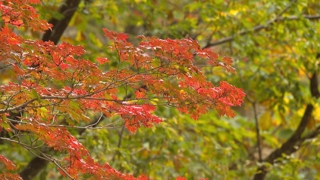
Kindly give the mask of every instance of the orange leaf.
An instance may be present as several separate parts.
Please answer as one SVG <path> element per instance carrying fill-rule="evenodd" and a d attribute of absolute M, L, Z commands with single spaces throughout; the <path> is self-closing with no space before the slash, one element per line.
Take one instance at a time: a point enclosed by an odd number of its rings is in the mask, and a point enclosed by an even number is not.
<path fill-rule="evenodd" d="M 110 61 L 106 58 L 97 58 L 97 61 L 101 64 L 103 64 L 108 62 Z"/>
<path fill-rule="evenodd" d="M 5 156 L 0 155 L 0 160 L 3 164 L 4 162 L 4 164 L 6 168 L 6 169 L 11 170 L 15 170 L 16 168 L 16 167 L 11 161 L 4 157 Z"/>

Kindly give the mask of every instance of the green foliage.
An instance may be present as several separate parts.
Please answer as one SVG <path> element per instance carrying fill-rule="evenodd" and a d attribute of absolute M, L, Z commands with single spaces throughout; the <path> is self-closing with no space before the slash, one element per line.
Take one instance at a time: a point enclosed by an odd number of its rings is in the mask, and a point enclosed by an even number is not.
<path fill-rule="evenodd" d="M 202 69 L 209 80 L 215 84 L 225 80 L 244 90 L 247 96 L 244 107 L 234 109 L 239 113 L 232 119 L 220 117 L 215 112 L 210 112 L 195 121 L 171 108 L 160 107 L 155 113 L 163 118 L 164 122 L 154 127 L 140 129 L 134 134 L 124 129 L 117 115 L 101 123 L 106 129 L 88 130 L 77 138 L 90 150 L 94 159 L 103 163 L 107 162 L 116 169 L 136 176 L 143 174 L 155 179 L 171 179 L 182 175 L 188 179 L 208 178 L 213 179 L 248 179 L 254 176 L 259 163 L 259 150 L 257 146 L 256 127 L 260 129 L 260 146 L 263 159 L 284 143 L 294 134 L 304 114 L 307 104 L 313 104 L 314 108 L 311 118 L 303 134 L 305 136 L 315 131 L 320 126 L 320 101 L 310 93 L 310 78 L 313 73 L 319 73 L 319 58 L 315 58 L 320 51 L 320 43 L 319 3 L 315 0 L 289 1 L 270 0 L 236 1 L 224 1 L 220 0 L 202 1 L 135 0 L 121 1 L 85 1 L 81 3 L 62 39 L 70 43 L 84 46 L 86 50 L 84 57 L 90 59 L 104 56 L 108 56 L 111 63 L 100 65 L 105 70 L 120 68 L 126 64 L 120 64 L 117 54 L 104 47 L 112 44 L 103 38 L 102 27 L 129 34 L 130 38 L 140 34 L 165 38 L 179 38 L 190 37 L 196 39 L 202 47 L 209 47 L 219 54 L 232 57 L 237 74 L 231 75 L 222 74 L 222 69 L 209 67 L 199 60 L 196 65 Z M 284 155 L 273 164 L 267 165 L 268 169 L 267 179 L 318 179 L 320 176 L 319 135 L 299 144 L 299 150 L 289 155 Z M 51 17 L 62 18 L 56 12 L 61 2 L 49 1 L 37 7 L 43 17 L 47 19 Z M 15 153 L 2 153 L 11 160 L 19 154 L 17 159 L 26 163 L 16 164 L 21 170 L 31 158 L 29 154 L 17 147 Z M 50 166 L 36 178 L 55 177 L 59 173 Z M 20 30 L 23 36 L 37 39 L 40 35 L 24 29 Z M 132 89 L 121 88 L 117 94 L 123 98 L 134 91 Z M 86 117 L 68 110 L 75 120 Z M 0 145 L 1 152 L 8 152 L 11 147 Z M 9 78 L 7 74 L 1 74 L 1 81 L 5 81 Z M 31 92 L 29 97 L 37 97 L 37 93 Z M 78 105 L 70 102 L 75 110 Z M 93 112 L 89 117 L 94 117 Z"/>

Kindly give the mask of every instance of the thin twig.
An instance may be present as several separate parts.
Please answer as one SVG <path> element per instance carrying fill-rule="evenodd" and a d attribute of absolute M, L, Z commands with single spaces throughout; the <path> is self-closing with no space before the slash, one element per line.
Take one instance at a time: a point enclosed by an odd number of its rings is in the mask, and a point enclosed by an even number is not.
<path fill-rule="evenodd" d="M 74 179 L 62 166 L 58 163 L 56 159 L 50 157 L 49 158 L 47 154 L 41 152 L 42 155 L 48 160 L 52 162 L 61 170 L 72 180 L 74 180 Z"/>
<path fill-rule="evenodd" d="M 262 162 L 262 150 L 261 146 L 260 131 L 258 117 L 257 113 L 256 102 L 252 102 L 253 109 L 254 113 L 255 126 L 256 130 L 257 146 L 258 150 L 258 157 L 259 155 L 258 160 L 260 162 Z"/>
<path fill-rule="evenodd" d="M 248 34 L 252 32 L 257 32 L 263 29 L 265 29 L 271 25 L 275 22 L 279 21 L 292 20 L 297 20 L 301 18 L 302 17 L 297 16 L 295 16 L 279 17 L 289 8 L 287 8 L 282 11 L 273 19 L 268 21 L 264 24 L 260 24 L 255 26 L 251 29 L 244 30 L 239 32 L 238 34 L 229 36 L 213 42 L 211 43 L 206 43 L 208 44 L 204 47 L 206 48 L 223 44 L 229 42 L 233 41 L 236 37 Z M 303 18 L 311 20 L 316 20 L 320 19 L 320 15 L 302 15 Z M 290 7 L 289 5 L 288 7 Z"/>
<path fill-rule="evenodd" d="M 121 145 L 123 134 L 125 127 L 125 122 L 122 127 L 120 132 L 117 134 L 119 134 L 119 138 L 117 146 L 117 148 L 120 148 L 121 146 Z M 118 153 L 118 150 L 114 153 L 114 154 L 111 161 L 114 162 L 115 161 L 115 157 Z"/>

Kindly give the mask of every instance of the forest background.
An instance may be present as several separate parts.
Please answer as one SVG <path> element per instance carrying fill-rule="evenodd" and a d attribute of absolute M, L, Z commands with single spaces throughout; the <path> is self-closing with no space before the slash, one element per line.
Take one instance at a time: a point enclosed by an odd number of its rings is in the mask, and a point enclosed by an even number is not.
<path fill-rule="evenodd" d="M 32 30 L 31 26 L 13 27 L 13 31 L 26 39 L 52 41 L 56 44 L 67 43 L 84 46 L 85 52 L 82 57 L 92 60 L 101 57 L 108 57 L 108 65 L 102 68 L 117 67 L 118 56 L 108 48 L 112 42 L 103 36 L 107 33 L 102 28 L 129 34 L 129 41 L 135 44 L 139 42 L 135 36 L 142 35 L 149 37 L 153 36 L 164 39 L 174 39 L 191 38 L 196 40 L 202 48 L 209 48 L 222 57 L 232 57 L 235 73 L 226 73 L 223 67 L 209 65 L 203 61 L 199 61 L 196 65 L 213 85 L 225 81 L 243 90 L 246 95 L 245 100 L 241 107 L 234 107 L 236 115 L 232 118 L 218 115 L 216 111 L 212 110 L 200 116 L 196 121 L 174 108 L 158 105 L 155 114 L 162 118 L 163 122 L 149 128 L 139 128 L 133 133 L 128 130 L 119 116 L 106 117 L 91 113 L 85 115 L 90 119 L 100 119 L 89 126 L 82 124 L 83 129 L 77 130 L 73 128 L 68 129 L 75 138 L 88 149 L 93 159 L 101 163 L 109 163 L 111 167 L 125 174 L 131 174 L 136 177 L 143 174 L 152 179 L 170 179 L 181 177 L 188 179 L 206 178 L 211 179 L 320 179 L 320 103 L 319 99 L 320 25 L 320 3 L 315 0 L 286 1 L 270 0 L 243 0 L 239 1 L 227 0 L 198 1 L 152 0 L 125 0 L 121 1 L 79 0 L 54 1 L 46 0 L 33 5 L 42 18 L 53 24 L 52 31 L 48 30 L 43 33 Z M 41 151 L 46 153 L 50 158 L 41 158 L 27 151 L 25 146 L 18 145 L 12 141 L 15 134 L 11 131 L 2 130 L 0 149 L 1 154 L 12 161 L 17 168 L 10 173 L 18 173 L 24 179 L 65 179 L 56 163 L 48 163 L 51 158 L 60 158 L 60 154 L 42 147 Z M 11 78 L 18 72 L 6 67 L 0 71 L 0 81 L 1 87 L 15 80 Z M 131 89 L 120 87 L 118 95 L 129 99 Z M 2 129 L 13 128 L 4 122 L 11 118 L 2 116 Z M 1 27 L 5 26 L 6 20 L 2 11 Z M 40 108 L 39 114 L 48 112 Z M 142 87 L 139 93 L 149 90 Z"/>

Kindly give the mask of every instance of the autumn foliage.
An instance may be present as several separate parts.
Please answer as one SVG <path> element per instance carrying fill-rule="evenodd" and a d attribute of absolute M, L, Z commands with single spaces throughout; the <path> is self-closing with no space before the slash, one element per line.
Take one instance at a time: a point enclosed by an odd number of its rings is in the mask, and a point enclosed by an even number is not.
<path fill-rule="evenodd" d="M 52 163 L 56 164 L 62 175 L 76 179 L 86 174 L 95 179 L 101 179 L 114 177 L 120 179 L 136 179 L 132 176 L 120 173 L 107 164 L 100 164 L 96 163 L 84 146 L 69 132 L 69 128 L 76 128 L 85 122 L 90 122 L 88 112 L 103 113 L 105 118 L 116 116 L 120 116 L 129 131 L 134 132 L 142 126 L 149 127 L 161 123 L 162 119 L 154 114 L 158 105 L 175 107 L 182 113 L 190 114 L 195 120 L 210 109 L 216 109 L 219 115 L 234 116 L 233 112 L 229 107 L 241 105 L 244 97 L 243 91 L 225 82 L 215 85 L 208 81 L 196 64 L 198 60 L 205 60 L 209 66 L 219 66 L 230 72 L 234 72 L 230 58 L 221 58 L 210 49 L 201 49 L 198 43 L 191 39 L 184 39 L 176 40 L 139 36 L 140 42 L 137 46 L 127 41 L 128 37 L 126 34 L 113 32 L 103 28 L 106 37 L 111 41 L 110 46 L 104 46 L 117 55 L 117 66 L 110 66 L 111 60 L 102 56 L 94 60 L 83 59 L 82 56 L 85 52 L 84 48 L 63 42 L 58 45 L 47 41 L 25 39 L 13 31 L 14 28 L 30 28 L 34 31 L 44 31 L 50 29 L 51 25 L 44 21 L 39 19 L 35 9 L 27 3 L 39 3 L 38 0 L 13 0 L 0 2 L 1 17 L 4 24 L 0 32 L 0 63 L 5 72 L 11 74 L 10 81 L 0 85 L 0 115 L 1 131 L 7 131 L 12 134 L 19 132 L 26 132 L 30 135 L 34 136 L 51 148 L 62 153 L 64 157 L 58 161 L 54 158 L 47 157 Z M 18 178 L 18 175 L 8 173 L 15 168 L 14 164 L 1 155 L 0 160 L 5 166 L 7 171 L 0 174 L 1 179 L 6 178 Z M 33 144 L 25 144 L 17 139 L 1 137 L 2 140 L 6 140 L 20 145 L 33 153 Z M 125 96 L 120 95 L 119 88 L 128 89 L 129 93 Z M 10 115 L 19 113 L 18 118 L 14 119 Z M 37 151 L 39 156 L 46 156 Z M 147 179 L 141 175 L 140 179 Z"/>

